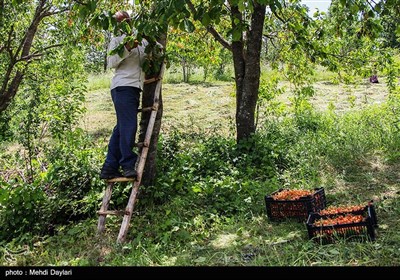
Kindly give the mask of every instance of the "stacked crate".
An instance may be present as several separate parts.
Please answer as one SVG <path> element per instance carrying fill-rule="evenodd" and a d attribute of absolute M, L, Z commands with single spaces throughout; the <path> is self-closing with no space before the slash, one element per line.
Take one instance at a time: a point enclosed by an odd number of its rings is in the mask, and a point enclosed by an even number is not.
<path fill-rule="evenodd" d="M 340 238 L 344 238 L 347 240 L 358 240 L 362 241 L 366 238 L 371 241 L 375 240 L 375 229 L 378 225 L 375 210 L 372 201 L 364 206 L 359 206 L 347 207 L 333 207 L 326 210 L 337 210 L 335 211 L 322 211 L 315 213 L 310 213 L 306 223 L 309 238 L 324 243 L 331 243 Z"/>
<path fill-rule="evenodd" d="M 345 238 L 348 240 L 364 240 L 366 236 L 368 240 L 375 240 L 375 227 L 377 227 L 377 221 L 375 209 L 372 200 L 366 206 L 359 206 L 337 207 L 331 206 L 326 209 L 326 200 L 324 188 L 316 188 L 312 191 L 308 190 L 298 190 L 280 189 L 265 197 L 266 208 L 268 217 L 272 221 L 282 221 L 286 219 L 293 219 L 307 223 L 306 224 L 309 238 L 324 243 L 331 243 L 340 238 Z"/>

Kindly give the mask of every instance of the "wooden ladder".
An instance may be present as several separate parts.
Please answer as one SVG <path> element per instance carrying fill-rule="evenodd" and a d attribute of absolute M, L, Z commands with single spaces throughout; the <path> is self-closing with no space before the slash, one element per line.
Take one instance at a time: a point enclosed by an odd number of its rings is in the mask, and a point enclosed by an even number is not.
<path fill-rule="evenodd" d="M 121 226 L 117 240 L 118 244 L 124 242 L 126 237 L 138 194 L 140 184 L 146 161 L 157 113 L 159 105 L 159 98 L 161 89 L 162 79 L 165 69 L 165 63 L 163 63 L 159 74 L 157 78 L 153 78 L 145 81 L 145 85 L 153 82 L 157 82 L 154 95 L 153 106 L 141 109 L 140 112 L 151 111 L 150 118 L 147 127 L 144 142 L 137 144 L 141 148 L 141 152 L 138 158 L 137 173 L 137 178 L 128 178 L 124 177 L 107 180 L 107 186 L 105 190 L 100 210 L 98 212 L 99 216 L 98 227 L 98 233 L 100 234 L 104 232 L 106 219 L 107 215 L 119 215 L 123 216 L 123 220 Z M 126 207 L 124 211 L 109 211 L 108 208 L 111 198 L 113 185 L 118 182 L 132 182 L 132 190 Z"/>

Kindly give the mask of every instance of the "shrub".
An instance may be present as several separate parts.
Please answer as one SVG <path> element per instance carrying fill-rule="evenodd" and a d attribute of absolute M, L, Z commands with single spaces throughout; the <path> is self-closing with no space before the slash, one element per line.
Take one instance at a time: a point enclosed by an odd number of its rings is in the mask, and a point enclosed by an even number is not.
<path fill-rule="evenodd" d="M 75 130 L 65 133 L 65 138 L 48 142 L 43 154 L 39 154 L 35 162 L 39 167 L 34 169 L 35 173 L 30 179 L 25 178 L 24 173 L 15 173 L 0 181 L 1 186 L 0 193 L 0 219 L 2 226 L 0 232 L 1 237 L 7 240 L 29 232 L 33 234 L 52 234 L 56 224 L 64 224 L 73 221 L 92 217 L 98 209 L 104 186 L 98 175 L 102 149 L 94 147 L 90 139 L 80 130 Z M 16 156 L 1 159 L 10 165 L 24 165 Z"/>

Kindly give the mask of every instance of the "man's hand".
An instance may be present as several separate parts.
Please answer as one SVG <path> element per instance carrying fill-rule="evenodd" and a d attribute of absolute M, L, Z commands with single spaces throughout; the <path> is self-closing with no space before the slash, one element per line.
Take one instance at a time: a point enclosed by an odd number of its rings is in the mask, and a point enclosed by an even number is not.
<path fill-rule="evenodd" d="M 125 48 L 129 51 L 133 50 L 132 49 L 137 47 L 139 43 L 138 40 L 134 40 L 134 42 L 129 42 L 125 43 Z"/>

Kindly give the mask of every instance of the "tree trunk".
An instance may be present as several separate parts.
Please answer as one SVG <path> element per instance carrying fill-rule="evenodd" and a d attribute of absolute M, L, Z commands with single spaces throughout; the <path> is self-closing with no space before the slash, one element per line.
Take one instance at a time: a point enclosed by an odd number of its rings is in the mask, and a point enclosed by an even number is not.
<path fill-rule="evenodd" d="M 35 13 L 32 19 L 32 21 L 24 37 L 20 43 L 20 47 L 16 51 L 10 58 L 9 64 L 0 90 L 0 112 L 5 111 L 15 96 L 17 92 L 19 87 L 23 80 L 24 74 L 29 64 L 29 59 L 28 59 L 33 42 L 35 36 L 39 25 L 42 20 L 45 16 L 45 7 L 46 1 L 43 0 L 38 2 Z M 27 62 L 20 70 L 15 71 L 17 64 L 21 61 L 25 61 Z M 10 36 L 9 36 L 8 40 L 11 40 L 12 36 Z M 14 32 L 10 30 L 10 35 Z"/>
<path fill-rule="evenodd" d="M 151 139 L 149 146 L 149 149 L 145 166 L 141 181 L 143 186 L 147 186 L 154 185 L 157 171 L 156 168 L 156 162 L 158 139 L 161 127 L 161 123 L 163 112 L 162 91 L 160 88 L 159 105 Z M 153 106 L 154 100 L 154 94 L 156 86 L 156 82 L 144 85 L 144 88 L 142 94 L 142 108 L 149 107 Z M 139 142 L 143 142 L 145 137 L 147 127 L 151 113 L 151 111 L 146 112 L 142 112 L 141 115 L 140 125 Z M 160 38 L 159 42 L 166 48 L 166 33 Z"/>
<path fill-rule="evenodd" d="M 183 77 L 182 75 L 183 79 L 183 82 L 186 82 L 186 70 L 184 61 L 182 58 L 181 62 L 182 70 Z"/>
<path fill-rule="evenodd" d="M 233 58 L 236 89 L 236 117 L 237 143 L 247 139 L 255 132 L 255 114 L 259 88 L 260 72 L 260 61 L 263 31 L 266 9 L 266 5 L 253 1 L 254 8 L 251 17 L 251 23 L 245 38 L 242 31 L 240 38 L 238 38 L 230 44 L 211 26 L 207 26 L 207 31 L 225 48 L 232 51 Z M 226 4 L 229 4 L 232 30 L 235 32 L 243 30 L 243 27 L 237 25 L 244 22 L 242 13 L 236 1 L 225 1 Z M 191 1 L 186 1 L 194 16 L 197 12 L 195 6 Z"/>
<path fill-rule="evenodd" d="M 255 132 L 255 113 L 258 96 L 260 73 L 260 61 L 262 41 L 262 35 L 264 20 L 265 18 L 266 6 L 255 3 L 251 23 L 250 30 L 247 35 L 246 42 L 252 42 L 246 45 L 247 49 L 245 49 L 244 40 L 236 41 L 232 43 L 232 47 L 236 85 L 236 118 L 237 142 L 247 139 Z M 232 9 L 232 13 L 236 18 L 239 13 L 238 9 L 234 7 L 236 9 Z M 232 23 L 234 27 L 234 22 L 232 19 Z"/>

